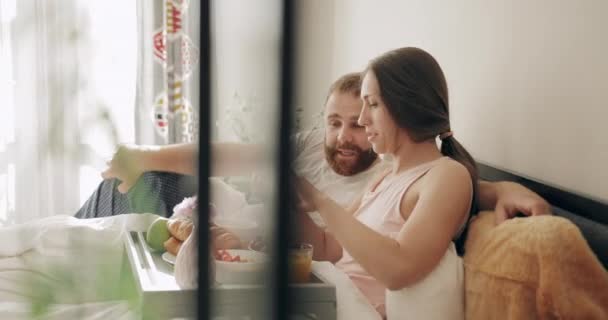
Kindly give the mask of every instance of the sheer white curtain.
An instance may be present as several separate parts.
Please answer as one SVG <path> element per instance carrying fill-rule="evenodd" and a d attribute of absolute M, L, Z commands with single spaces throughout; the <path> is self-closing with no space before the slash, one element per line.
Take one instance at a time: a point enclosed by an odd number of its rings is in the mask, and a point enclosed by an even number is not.
<path fill-rule="evenodd" d="M 99 170 L 103 164 L 103 156 L 110 156 L 116 140 L 133 141 L 133 125 L 135 74 L 135 3 L 127 1 L 96 1 L 74 0 L 51 1 L 41 0 L 0 0 L 1 34 L 0 108 L 6 120 L 0 132 L 0 220 L 5 223 L 19 222 L 55 214 L 73 214 L 87 195 L 100 180 Z M 103 34 L 113 33 L 113 38 L 104 39 Z M 125 46 L 112 52 L 119 44 Z M 104 60 L 103 54 L 111 57 Z M 123 41 L 130 36 L 129 42 Z"/>

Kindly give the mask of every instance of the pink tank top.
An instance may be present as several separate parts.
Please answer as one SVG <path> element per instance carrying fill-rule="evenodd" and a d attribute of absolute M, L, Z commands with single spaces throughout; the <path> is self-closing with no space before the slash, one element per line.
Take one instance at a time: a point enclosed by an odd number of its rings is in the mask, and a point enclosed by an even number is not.
<path fill-rule="evenodd" d="M 400 213 L 400 206 L 401 200 L 411 185 L 421 177 L 443 158 L 439 158 L 407 170 L 395 176 L 384 177 L 374 190 L 367 191 L 362 197 L 360 207 L 355 214 L 356 218 L 361 222 L 375 231 L 387 237 L 395 239 L 405 222 Z M 345 272 L 373 306 L 381 315 L 385 317 L 385 293 L 386 287 L 367 272 L 344 248 L 342 258 L 334 265 Z"/>

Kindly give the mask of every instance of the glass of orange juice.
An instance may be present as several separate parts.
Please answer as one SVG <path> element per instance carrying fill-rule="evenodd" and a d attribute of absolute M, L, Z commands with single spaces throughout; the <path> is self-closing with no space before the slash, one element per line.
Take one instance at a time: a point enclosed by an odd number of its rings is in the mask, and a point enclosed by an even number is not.
<path fill-rule="evenodd" d="M 290 283 L 306 283 L 309 281 L 312 267 L 313 247 L 311 244 L 305 243 L 300 243 L 290 246 L 288 256 L 289 262 L 289 273 Z"/>

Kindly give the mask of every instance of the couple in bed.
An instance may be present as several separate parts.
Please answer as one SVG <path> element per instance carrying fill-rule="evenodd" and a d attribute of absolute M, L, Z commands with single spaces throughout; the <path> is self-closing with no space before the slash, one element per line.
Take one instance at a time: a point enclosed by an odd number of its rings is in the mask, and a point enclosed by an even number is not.
<path fill-rule="evenodd" d="M 437 283 L 441 278 L 441 295 L 435 295 L 431 303 L 443 310 L 433 310 L 441 317 L 464 318 L 464 298 L 462 262 L 456 253 L 455 242 L 462 244 L 469 219 L 478 209 L 495 209 L 498 222 L 514 216 L 518 212 L 533 215 L 549 214 L 549 205 L 539 196 L 520 185 L 505 182 L 493 183 L 479 181 L 474 160 L 460 144 L 451 130 L 447 83 L 439 64 L 429 53 L 417 48 L 408 47 L 390 51 L 372 60 L 362 73 L 349 74 L 337 80 L 330 88 L 324 111 L 324 132 L 317 130 L 295 134 L 294 170 L 298 176 L 295 181 L 298 198 L 298 240 L 313 243 L 315 260 L 329 260 L 346 273 L 382 316 L 399 317 L 394 308 L 406 298 L 429 294 L 427 283 Z M 78 217 L 104 216 L 133 211 L 134 199 L 114 192 L 115 187 L 124 194 L 150 179 L 158 196 L 162 198 L 176 189 L 170 188 L 166 184 L 177 184 L 178 175 L 145 173 L 157 171 L 194 174 L 196 148 L 192 143 L 153 148 L 122 146 L 117 152 L 103 175 L 108 180 L 77 214 Z M 238 175 L 238 171 L 248 173 L 253 169 L 244 165 L 263 162 L 267 155 L 254 146 L 231 144 L 214 144 L 213 172 L 219 175 Z M 175 203 L 173 198 L 154 209 L 167 212 Z M 128 197 L 125 205 L 118 205 L 114 197 Z M 411 309 L 425 307 L 412 303 Z M 108 196 L 109 206 L 101 194 Z"/>

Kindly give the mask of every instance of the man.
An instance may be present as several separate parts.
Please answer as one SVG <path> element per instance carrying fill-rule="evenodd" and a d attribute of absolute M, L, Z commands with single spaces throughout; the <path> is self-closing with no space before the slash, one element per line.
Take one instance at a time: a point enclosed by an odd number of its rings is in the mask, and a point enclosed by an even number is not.
<path fill-rule="evenodd" d="M 305 178 L 340 204 L 346 206 L 361 193 L 370 180 L 387 166 L 387 161 L 381 159 L 373 151 L 363 128 L 356 123 L 363 104 L 359 97 L 361 82 L 359 73 L 350 73 L 338 79 L 330 88 L 324 111 L 324 130 L 313 130 L 296 134 L 293 139 L 295 144 L 294 169 L 297 174 Z M 167 193 L 175 193 L 179 188 L 166 186 L 179 183 L 175 175 L 151 174 L 143 174 L 152 171 L 170 172 L 189 175 L 194 174 L 195 166 L 196 144 L 179 144 L 157 147 L 121 146 L 109 163 L 109 168 L 101 174 L 106 179 L 117 179 L 123 182 L 116 187 L 120 193 L 127 193 L 133 186 L 153 184 L 147 189 L 156 190 L 155 198 L 172 198 L 154 212 L 169 216 L 175 196 Z M 478 208 L 482 210 L 495 209 L 498 223 L 520 212 L 527 215 L 550 214 L 550 207 L 547 202 L 533 192 L 518 184 L 507 182 L 480 182 Z M 260 164 L 269 163 L 269 153 L 260 146 L 229 143 L 213 144 L 212 172 L 217 176 L 248 174 Z M 102 201 L 97 200 L 103 197 L 97 194 L 90 199 L 76 216 L 81 217 L 103 216 L 136 211 L 137 203 L 128 198 L 129 205 L 120 206 L 120 212 L 111 212 L 114 208 L 91 214 Z M 108 183 L 113 187 L 117 184 L 116 180 L 110 180 L 101 184 L 98 193 L 108 193 Z M 109 199 L 125 197 L 114 193 Z M 322 224 L 318 217 L 313 217 L 318 224 Z"/>

